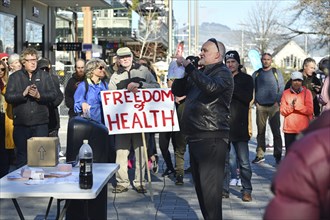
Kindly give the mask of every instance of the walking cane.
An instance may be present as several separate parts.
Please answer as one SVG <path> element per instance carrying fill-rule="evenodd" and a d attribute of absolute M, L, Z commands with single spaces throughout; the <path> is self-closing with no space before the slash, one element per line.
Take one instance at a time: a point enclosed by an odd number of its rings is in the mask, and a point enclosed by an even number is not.
<path fill-rule="evenodd" d="M 149 187 L 151 200 L 153 203 L 153 193 L 151 181 L 150 171 L 148 165 L 148 159 L 147 150 L 145 136 L 144 132 L 141 133 L 143 142 L 143 148 L 145 159 L 147 172 L 148 180 Z M 142 166 L 141 167 L 142 169 Z"/>

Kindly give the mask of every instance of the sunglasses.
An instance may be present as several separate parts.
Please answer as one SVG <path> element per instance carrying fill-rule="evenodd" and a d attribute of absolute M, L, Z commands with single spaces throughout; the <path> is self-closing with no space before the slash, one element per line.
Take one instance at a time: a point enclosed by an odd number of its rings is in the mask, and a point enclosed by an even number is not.
<path fill-rule="evenodd" d="M 8 58 L 3 58 L 0 60 L 4 61 L 8 61 Z"/>
<path fill-rule="evenodd" d="M 98 67 L 99 70 L 102 70 L 106 68 L 103 66 Z"/>
<path fill-rule="evenodd" d="M 220 52 L 217 40 L 215 38 L 211 38 L 207 41 L 209 41 L 215 44 L 217 48 L 218 52 Z"/>
<path fill-rule="evenodd" d="M 0 68 L 1 71 L 5 71 L 7 69 L 5 68 Z"/>

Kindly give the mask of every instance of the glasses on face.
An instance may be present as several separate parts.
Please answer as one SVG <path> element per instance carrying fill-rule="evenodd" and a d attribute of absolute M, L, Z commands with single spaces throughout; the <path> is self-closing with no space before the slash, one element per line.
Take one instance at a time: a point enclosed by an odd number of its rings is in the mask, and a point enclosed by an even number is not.
<path fill-rule="evenodd" d="M 98 67 L 99 70 L 102 70 L 106 68 L 103 66 Z"/>
<path fill-rule="evenodd" d="M 4 72 L 6 69 L 7 68 L 0 68 L 0 70 Z"/>
<path fill-rule="evenodd" d="M 26 59 L 24 60 L 30 63 L 32 63 L 35 62 L 33 63 L 37 62 L 37 59 Z"/>
<path fill-rule="evenodd" d="M 215 38 L 211 38 L 207 41 L 209 41 L 215 44 L 217 48 L 218 52 L 220 52 L 217 40 Z"/>

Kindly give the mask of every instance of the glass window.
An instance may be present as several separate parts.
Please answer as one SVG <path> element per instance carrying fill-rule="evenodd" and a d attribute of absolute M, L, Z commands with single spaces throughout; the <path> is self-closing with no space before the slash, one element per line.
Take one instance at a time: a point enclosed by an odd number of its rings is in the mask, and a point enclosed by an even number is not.
<path fill-rule="evenodd" d="M 0 13 L 0 53 L 5 52 L 9 54 L 10 54 L 14 53 L 15 39 L 14 40 L 15 33 L 14 35 L 15 28 L 12 27 L 15 27 L 15 16 L 8 14 L 4 13 Z"/>
<path fill-rule="evenodd" d="M 43 40 L 43 25 L 32 21 L 27 19 L 26 20 L 26 41 L 30 44 L 32 44 L 32 47 L 36 48 L 38 51 L 39 57 L 42 57 L 43 55 L 43 48 L 38 46 L 41 44 L 42 46 Z"/>

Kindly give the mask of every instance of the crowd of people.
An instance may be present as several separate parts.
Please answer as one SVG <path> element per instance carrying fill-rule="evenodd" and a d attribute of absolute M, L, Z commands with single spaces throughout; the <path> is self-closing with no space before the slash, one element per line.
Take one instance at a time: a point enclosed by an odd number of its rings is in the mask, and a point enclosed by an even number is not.
<path fill-rule="evenodd" d="M 312 165 L 301 164 L 309 170 L 316 160 L 306 158 L 315 155 L 322 163 L 315 166 L 325 166 L 325 156 L 320 159 L 320 152 L 325 152 L 329 159 L 329 142 L 316 141 L 329 134 L 329 126 L 320 119 L 327 120 L 330 107 L 329 76 L 322 80 L 316 76 L 316 61 L 310 57 L 305 59 L 301 70 L 292 72 L 289 81 L 285 82 L 280 69 L 273 67 L 272 55 L 268 52 L 261 55 L 262 67 L 249 76 L 243 66 L 238 52 L 234 50 L 226 51 L 225 44 L 211 37 L 202 46 L 199 57 L 184 57 L 177 55 L 171 65 L 175 71 L 183 71 L 179 74 L 168 74 L 167 85 L 172 90 L 180 128 L 178 132 L 160 132 L 158 144 L 166 166 L 163 176 L 175 175 L 175 185 L 184 185 L 184 155 L 188 145 L 190 160 L 190 167 L 200 208 L 205 219 L 222 219 L 222 199 L 230 198 L 230 185 L 242 186 L 242 201 L 249 202 L 253 200 L 252 172 L 251 163 L 259 164 L 265 161 L 266 142 L 265 134 L 268 121 L 273 136 L 275 165 L 280 166 L 272 187 L 275 197 L 267 208 L 265 219 L 271 219 L 277 216 L 289 217 L 301 216 L 307 208 L 299 208 L 303 212 L 296 214 L 292 211 L 297 207 L 307 207 L 307 202 L 302 206 L 298 206 L 301 201 L 294 195 L 301 195 L 300 191 L 290 191 L 284 178 L 294 182 L 298 180 L 290 177 L 290 173 L 297 172 L 299 177 L 324 175 L 319 179 L 321 187 L 329 183 L 330 175 L 325 173 L 305 173 L 292 162 L 303 163 L 302 157 Z M 6 176 L 13 164 L 17 169 L 27 163 L 27 140 L 32 137 L 57 137 L 60 126 L 58 107 L 63 100 L 68 108 L 69 120 L 78 117 L 85 117 L 105 125 L 100 92 L 108 90 L 127 90 L 135 94 L 139 89 L 160 88 L 156 74 L 150 61 L 144 57 L 135 61 L 133 52 L 127 46 L 117 49 L 115 62 L 109 66 L 100 58 L 93 58 L 89 60 L 77 59 L 75 65 L 75 71 L 67 83 L 63 95 L 58 77 L 51 69 L 51 62 L 46 58 L 39 58 L 37 50 L 28 47 L 20 54 L 0 54 L 0 84 L 1 88 L 0 105 L 1 120 L 0 139 L 0 177 Z M 146 134 L 149 161 L 151 165 L 147 168 L 143 151 L 143 139 L 141 133 L 114 135 L 113 140 L 116 151 L 115 162 L 121 166 L 116 175 L 116 182 L 112 193 L 123 193 L 128 191 L 131 181 L 137 193 L 146 193 L 145 170 L 152 168 L 158 173 L 158 157 L 154 133 Z M 257 144 L 255 160 L 249 161 L 249 141 L 251 137 L 251 105 L 256 106 Z M 329 189 L 310 189 L 312 198 L 320 197 L 325 204 L 330 204 Z M 313 212 L 307 216 L 329 217 L 329 213 L 313 200 Z M 318 70 L 329 75 L 329 57 L 321 60 Z M 135 165 L 134 179 L 130 181 L 127 170 Z M 282 145 L 281 128 L 284 134 L 285 154 L 282 158 Z M 174 163 L 169 150 L 170 139 L 174 148 Z M 316 151 L 312 151 L 305 143 L 315 144 Z M 281 114 L 284 118 L 283 128 L 280 120 Z M 325 135 L 315 134 L 314 129 Z M 324 168 L 317 167 L 318 172 Z M 304 137 L 298 141 L 302 133 Z"/>

